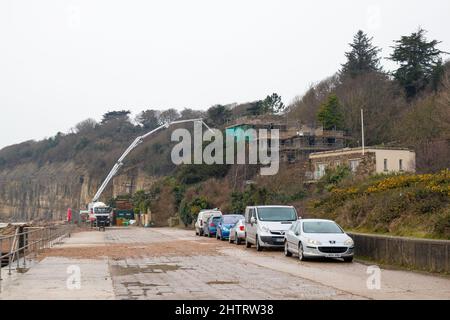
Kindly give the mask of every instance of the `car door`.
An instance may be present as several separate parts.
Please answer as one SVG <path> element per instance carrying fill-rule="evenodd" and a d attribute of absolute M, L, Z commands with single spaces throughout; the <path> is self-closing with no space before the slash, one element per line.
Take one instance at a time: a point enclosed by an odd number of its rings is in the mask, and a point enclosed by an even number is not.
<path fill-rule="evenodd" d="M 248 220 L 246 222 L 247 227 L 246 231 L 247 233 L 247 237 L 250 241 L 251 243 L 255 243 L 256 236 L 256 232 L 257 224 L 251 222 L 252 218 L 255 218 L 256 220 L 256 212 L 255 208 L 249 208 L 249 211 L 247 216 L 246 219 L 248 218 Z"/>
<path fill-rule="evenodd" d="M 295 244 L 293 247 L 293 241 L 295 241 L 295 233 L 296 227 L 298 223 L 297 221 L 295 222 L 294 222 L 286 233 L 286 235 L 285 233 L 286 239 L 289 249 L 295 248 Z"/>
<path fill-rule="evenodd" d="M 298 253 L 299 244 L 301 240 L 302 236 L 302 223 L 300 222 L 298 222 L 296 226 L 294 231 L 294 235 L 293 239 L 292 248 Z"/>
<path fill-rule="evenodd" d="M 219 220 L 217 224 L 216 231 L 217 234 L 221 237 L 222 237 L 222 233 L 223 221 L 223 215 Z"/>

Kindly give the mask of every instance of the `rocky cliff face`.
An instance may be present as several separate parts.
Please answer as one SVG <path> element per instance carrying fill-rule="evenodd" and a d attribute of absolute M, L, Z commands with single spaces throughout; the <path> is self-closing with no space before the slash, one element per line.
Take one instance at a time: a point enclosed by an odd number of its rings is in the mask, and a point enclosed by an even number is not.
<path fill-rule="evenodd" d="M 84 168 L 70 163 L 55 163 L 38 166 L 32 163 L 20 165 L 12 169 L 0 171 L 0 222 L 39 220 L 56 220 L 65 219 L 67 208 L 75 210 L 84 209 L 86 204 L 90 202 L 102 180 L 106 176 L 107 172 L 99 174 L 99 178 L 89 176 Z M 115 177 L 110 185 L 105 191 L 101 200 L 106 201 L 114 196 L 149 188 L 156 179 L 138 170 L 130 169 Z"/>

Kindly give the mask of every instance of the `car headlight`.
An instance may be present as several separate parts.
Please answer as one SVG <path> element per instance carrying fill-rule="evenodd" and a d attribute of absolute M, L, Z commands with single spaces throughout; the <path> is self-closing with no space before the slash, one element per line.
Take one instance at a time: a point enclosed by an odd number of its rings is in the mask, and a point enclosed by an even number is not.
<path fill-rule="evenodd" d="M 270 231 L 270 229 L 266 226 L 262 226 L 261 229 L 262 230 L 265 232 L 269 233 Z"/>
<path fill-rule="evenodd" d="M 354 241 L 351 239 L 349 239 L 345 241 L 344 244 L 349 246 L 353 246 L 354 245 Z"/>
<path fill-rule="evenodd" d="M 321 242 L 317 240 L 311 239 L 307 239 L 307 243 L 309 244 L 316 245 L 321 245 Z"/>

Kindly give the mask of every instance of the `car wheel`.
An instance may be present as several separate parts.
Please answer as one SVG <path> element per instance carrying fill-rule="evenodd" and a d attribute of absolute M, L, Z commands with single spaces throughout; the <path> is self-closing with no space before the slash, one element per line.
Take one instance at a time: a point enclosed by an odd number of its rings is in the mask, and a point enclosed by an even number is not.
<path fill-rule="evenodd" d="M 300 261 L 304 261 L 306 260 L 304 256 L 303 246 L 301 242 L 299 244 L 298 252 L 298 256 Z"/>
<path fill-rule="evenodd" d="M 258 236 L 256 236 L 256 250 L 258 251 L 262 251 L 263 249 L 264 248 L 260 245 Z"/>
<path fill-rule="evenodd" d="M 236 233 L 235 235 L 235 241 L 236 245 L 240 245 L 241 244 L 241 240 L 237 235 Z"/>
<path fill-rule="evenodd" d="M 291 255 L 293 254 L 289 251 L 288 247 L 288 243 L 289 242 L 285 241 L 284 251 L 284 255 L 287 257 L 293 256 Z"/>
<path fill-rule="evenodd" d="M 247 236 L 246 235 L 245 242 L 246 248 L 250 248 L 251 246 L 251 244 L 248 240 Z"/>
<path fill-rule="evenodd" d="M 352 262 L 353 261 L 353 257 L 345 257 L 343 258 L 344 262 Z"/>

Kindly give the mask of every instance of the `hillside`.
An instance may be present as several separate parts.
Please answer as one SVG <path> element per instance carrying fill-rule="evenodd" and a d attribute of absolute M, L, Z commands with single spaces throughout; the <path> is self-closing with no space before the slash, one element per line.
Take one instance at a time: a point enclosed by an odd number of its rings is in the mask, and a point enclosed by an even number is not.
<path fill-rule="evenodd" d="M 308 201 L 308 211 L 311 216 L 330 219 L 334 219 L 346 229 L 366 233 L 384 233 L 394 235 L 446 239 L 450 239 L 450 171 L 446 169 L 438 173 L 432 174 L 412 174 L 381 176 L 374 176 L 362 181 L 358 181 L 347 177 L 336 183 L 329 183 L 330 174 L 322 179 L 321 183 L 326 185 L 327 191 L 318 191 L 312 200 Z"/>
<path fill-rule="evenodd" d="M 411 94 L 394 73 L 384 72 L 374 59 L 373 68 L 359 70 L 355 75 L 348 70 L 352 66 L 347 64 L 336 74 L 314 85 L 304 94 L 287 106 L 276 93 L 260 100 L 230 105 L 215 105 L 204 111 L 185 109 L 180 113 L 173 109 L 161 111 L 146 109 L 135 119 L 131 119 L 127 110 L 107 112 L 99 122 L 89 119 L 78 124 L 71 130 L 40 141 L 29 141 L 0 149 L 0 220 L 61 219 L 67 207 L 82 208 L 92 198 L 101 182 L 120 155 L 135 137 L 150 131 L 159 125 L 171 120 L 203 117 L 210 126 L 222 129 L 245 116 L 265 122 L 276 120 L 342 131 L 347 135 L 345 146 L 353 147 L 361 145 L 360 109 L 364 108 L 366 145 L 378 145 L 408 147 L 416 151 L 417 174 L 435 174 L 429 177 L 449 176 L 443 169 L 450 169 L 450 63 L 438 64 L 440 74 L 438 83 L 432 78 Z M 366 181 L 345 180 L 333 190 L 327 190 L 318 185 L 305 184 L 304 170 L 306 162 L 283 163 L 278 174 L 272 177 L 258 177 L 258 165 L 215 165 L 175 166 L 170 159 L 170 152 L 174 144 L 170 142 L 170 129 L 159 133 L 138 147 L 126 160 L 119 174 L 104 193 L 102 200 L 108 203 L 121 194 L 132 199 L 137 211 L 151 209 L 159 224 L 164 225 L 169 217 L 179 214 L 183 223 L 190 224 L 200 208 L 219 207 L 228 212 L 241 212 L 246 205 L 270 203 L 293 204 L 306 216 L 327 216 L 335 218 L 345 226 L 359 231 L 388 232 L 404 235 L 409 234 L 431 237 L 449 237 L 445 221 L 448 217 L 448 194 L 429 193 L 428 185 L 401 186 L 378 193 L 369 192 L 371 184 L 381 183 L 383 177 L 373 177 Z M 359 190 L 361 197 L 343 197 L 354 188 Z M 400 205 L 387 216 L 383 208 L 389 205 Z M 449 181 L 440 181 L 438 187 L 446 188 Z M 403 206 L 404 194 L 408 194 L 408 203 Z"/>

